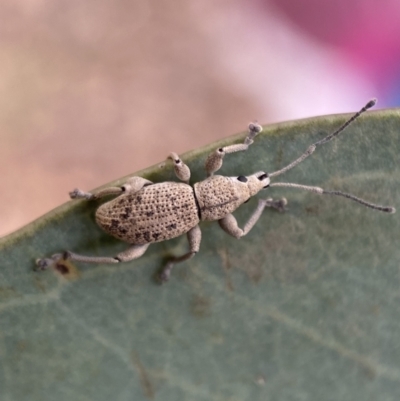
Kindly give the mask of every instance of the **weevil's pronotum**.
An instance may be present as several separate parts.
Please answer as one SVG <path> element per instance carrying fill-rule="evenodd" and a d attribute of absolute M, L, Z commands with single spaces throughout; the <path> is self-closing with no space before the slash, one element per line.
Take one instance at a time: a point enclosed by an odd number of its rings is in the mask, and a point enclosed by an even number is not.
<path fill-rule="evenodd" d="M 189 185 L 190 170 L 174 152 L 168 156 L 174 163 L 175 174 L 184 183 L 172 182 L 155 183 L 140 177 L 131 177 L 122 187 L 109 187 L 94 193 L 89 193 L 76 189 L 69 194 L 72 199 L 80 199 L 93 200 L 112 195 L 118 196 L 99 207 L 96 212 L 96 221 L 103 230 L 115 237 L 130 244 L 127 250 L 111 257 L 79 255 L 68 251 L 35 261 L 38 269 L 43 270 L 63 259 L 87 263 L 95 263 L 112 264 L 131 261 L 143 255 L 150 244 L 174 238 L 186 233 L 189 244 L 189 252 L 181 256 L 172 258 L 163 269 L 159 276 L 161 281 L 168 281 L 174 264 L 190 259 L 200 250 L 201 234 L 199 221 L 218 221 L 222 229 L 235 238 L 239 238 L 247 234 L 259 219 L 264 209 L 268 207 L 283 211 L 286 204 L 286 199 L 274 200 L 270 198 L 259 200 L 258 206 L 242 229 L 238 225 L 232 213 L 241 205 L 262 190 L 272 186 L 290 187 L 322 194 L 341 196 L 378 211 L 394 213 L 395 208 L 376 205 L 349 194 L 339 191 L 328 191 L 319 187 L 283 182 L 271 183 L 270 179 L 282 174 L 298 165 L 313 153 L 317 147 L 332 140 L 365 111 L 375 105 L 376 100 L 371 100 L 358 112 L 334 132 L 313 144 L 298 158 L 283 168 L 270 174 L 261 171 L 248 176 L 225 177 L 213 174 L 220 169 L 226 154 L 245 150 L 252 144 L 254 139 L 263 129 L 260 125 L 253 123 L 249 124 L 249 132 L 243 143 L 231 145 L 218 149 L 208 156 L 205 165 L 208 178 L 203 181 Z"/>

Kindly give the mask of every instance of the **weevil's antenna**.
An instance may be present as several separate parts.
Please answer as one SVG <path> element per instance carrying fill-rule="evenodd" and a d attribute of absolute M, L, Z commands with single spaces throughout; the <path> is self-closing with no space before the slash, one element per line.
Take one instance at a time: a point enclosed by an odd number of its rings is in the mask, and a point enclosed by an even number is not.
<path fill-rule="evenodd" d="M 375 105 L 377 101 L 376 99 L 372 99 L 359 111 L 355 114 L 348 120 L 339 128 L 335 131 L 324 138 L 309 146 L 309 148 L 297 159 L 282 169 L 272 173 L 269 173 L 269 177 L 272 177 L 280 175 L 291 169 L 299 164 L 312 154 L 313 154 L 317 146 L 324 144 L 330 141 L 340 134 L 344 129 L 348 126 L 362 114 L 366 111 L 371 108 Z"/>
<path fill-rule="evenodd" d="M 324 138 L 311 145 L 300 157 L 282 169 L 269 174 L 269 177 L 277 176 L 284 173 L 299 164 L 313 153 L 317 146 L 327 143 L 337 136 L 349 125 L 363 113 L 376 104 L 376 99 L 372 99 L 358 112 L 355 114 L 340 127 L 335 131 Z M 366 201 L 353 195 L 339 191 L 328 191 L 316 186 L 310 186 L 293 183 L 287 183 L 279 182 L 269 184 L 270 187 L 276 186 L 296 188 L 305 190 L 320 194 L 333 195 L 341 196 L 356 202 L 372 209 L 389 213 L 395 213 L 396 209 L 393 207 L 377 205 Z"/>
<path fill-rule="evenodd" d="M 275 186 L 296 188 L 305 190 L 320 194 L 333 195 L 341 196 L 354 201 L 367 207 L 372 208 L 372 209 L 389 213 L 396 213 L 396 208 L 392 207 L 377 205 L 366 201 L 353 195 L 339 191 L 328 191 L 316 186 L 308 186 L 299 184 L 291 183 L 284 183 L 281 182 L 277 183 L 272 183 L 269 185 L 270 187 Z"/>

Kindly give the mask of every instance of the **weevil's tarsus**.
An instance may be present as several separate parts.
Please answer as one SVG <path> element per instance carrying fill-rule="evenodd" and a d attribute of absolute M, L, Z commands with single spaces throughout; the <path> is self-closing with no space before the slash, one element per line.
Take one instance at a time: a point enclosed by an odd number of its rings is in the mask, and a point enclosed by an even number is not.
<path fill-rule="evenodd" d="M 60 260 L 61 260 L 63 255 L 61 253 L 59 254 L 55 254 L 53 255 L 49 258 L 42 258 L 36 259 L 35 264 L 36 265 L 34 270 L 37 271 L 42 271 L 46 270 L 52 266 L 53 266 Z"/>
<path fill-rule="evenodd" d="M 262 126 L 255 122 L 249 124 L 248 129 L 249 132 L 246 138 L 245 139 L 244 144 L 249 145 L 250 145 L 254 142 L 254 138 L 260 133 L 262 132 Z"/>
<path fill-rule="evenodd" d="M 250 123 L 248 127 L 248 131 L 249 131 L 247 136 L 242 144 L 237 144 L 231 145 L 218 149 L 210 154 L 207 159 L 205 165 L 207 176 L 211 176 L 222 167 L 224 155 L 228 154 L 247 150 L 250 145 L 254 142 L 254 138 L 263 130 L 260 124 L 254 123 Z"/>
<path fill-rule="evenodd" d="M 266 207 L 268 207 L 277 210 L 278 212 L 282 212 L 286 211 L 286 206 L 288 203 L 287 199 L 286 198 L 282 198 L 277 200 L 273 200 L 272 198 L 268 198 L 267 200 L 266 198 Z"/>
<path fill-rule="evenodd" d="M 377 103 L 376 99 L 372 99 L 359 111 L 355 114 L 349 119 L 341 126 L 335 131 L 324 138 L 311 145 L 306 151 L 306 152 L 297 159 L 291 163 L 287 166 L 275 172 L 269 174 L 270 177 L 278 176 L 293 168 L 302 162 L 307 158 L 314 153 L 316 147 L 326 143 L 330 141 L 336 137 L 344 130 L 362 114 Z"/>
<path fill-rule="evenodd" d="M 378 205 L 366 201 L 362 199 L 351 194 L 346 193 L 339 191 L 328 191 L 316 186 L 308 186 L 299 184 L 291 183 L 286 183 L 281 182 L 277 183 L 273 183 L 269 185 L 272 187 L 274 186 L 279 187 L 286 187 L 300 189 L 305 190 L 323 195 L 334 195 L 341 196 L 354 201 L 360 204 L 370 208 L 376 210 L 388 213 L 395 213 L 395 208 L 393 207 Z"/>
<path fill-rule="evenodd" d="M 198 225 L 189 230 L 187 234 L 187 238 L 189 243 L 189 252 L 179 257 L 174 257 L 167 263 L 159 274 L 158 279 L 161 284 L 166 282 L 170 279 L 171 272 L 175 264 L 185 261 L 192 258 L 195 254 L 199 252 L 200 248 L 201 238 L 201 231 Z"/>

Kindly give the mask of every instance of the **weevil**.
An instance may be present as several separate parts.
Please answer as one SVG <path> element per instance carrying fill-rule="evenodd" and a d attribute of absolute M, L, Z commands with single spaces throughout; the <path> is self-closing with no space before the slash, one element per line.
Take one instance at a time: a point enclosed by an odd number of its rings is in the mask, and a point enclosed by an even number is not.
<path fill-rule="evenodd" d="M 36 259 L 37 270 L 43 270 L 62 260 L 68 260 L 87 263 L 112 264 L 131 261 L 140 257 L 145 253 L 150 244 L 174 238 L 186 233 L 189 244 L 189 252 L 181 256 L 171 258 L 159 275 L 160 282 L 166 282 L 169 278 L 174 265 L 192 258 L 200 250 L 201 232 L 198 224 L 202 221 L 217 221 L 225 232 L 238 239 L 248 234 L 259 219 L 266 206 L 283 212 L 287 203 L 285 198 L 275 200 L 271 198 L 259 199 L 256 209 L 241 229 L 232 213 L 240 206 L 262 190 L 275 186 L 296 188 L 320 194 L 341 196 L 378 211 L 394 213 L 396 208 L 373 204 L 350 194 L 339 191 L 330 191 L 314 186 L 283 182 L 271 183 L 271 179 L 284 173 L 298 165 L 314 153 L 317 147 L 334 139 L 351 123 L 376 103 L 374 98 L 335 131 L 312 145 L 299 157 L 283 168 L 270 174 L 262 171 L 246 176 L 227 177 L 215 174 L 222 166 L 225 155 L 246 150 L 254 142 L 254 138 L 262 131 L 262 127 L 255 123 L 249 124 L 248 134 L 243 143 L 231 145 L 217 149 L 208 156 L 205 165 L 207 176 L 205 180 L 189 185 L 190 169 L 176 153 L 171 153 L 167 159 L 172 159 L 176 176 L 183 182 L 170 182 L 154 183 L 144 178 L 136 176 L 129 178 L 125 184 L 119 187 L 110 187 L 91 193 L 76 189 L 69 193 L 72 199 L 96 200 L 106 196 L 117 196 L 114 199 L 103 204 L 96 210 L 96 222 L 105 231 L 115 237 L 130 244 L 128 249 L 112 257 L 92 256 L 79 255 L 68 251 L 54 255 L 49 258 Z"/>

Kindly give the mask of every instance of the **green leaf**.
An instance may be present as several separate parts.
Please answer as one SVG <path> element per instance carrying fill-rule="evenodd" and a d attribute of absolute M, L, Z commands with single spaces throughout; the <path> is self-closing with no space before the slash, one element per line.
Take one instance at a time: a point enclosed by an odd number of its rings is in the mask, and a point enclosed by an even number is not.
<path fill-rule="evenodd" d="M 184 237 L 150 246 L 145 256 L 133 262 L 119 265 L 68 264 L 65 271 L 34 272 L 34 259 L 67 249 L 87 255 L 113 255 L 127 246 L 103 233 L 94 223 L 94 212 L 99 202 L 71 201 L 0 241 L 0 399 L 6 401 L 173 400 L 230 400 L 394 400 L 400 397 L 400 224 L 399 215 L 377 212 L 340 197 L 318 195 L 294 189 L 270 188 L 262 196 L 288 199 L 288 211 L 282 214 L 267 209 L 250 234 L 238 241 L 224 233 L 216 223 L 203 223 L 201 252 L 190 261 L 176 266 L 169 283 L 159 287 L 153 277 L 169 255 L 186 253 L 187 243 Z M 335 140 L 317 149 L 314 155 L 276 181 L 294 182 L 349 192 L 375 203 L 397 206 L 400 197 L 399 142 L 400 113 L 397 109 L 366 113 Z M 268 126 L 248 151 L 226 156 L 221 173 L 227 175 L 246 175 L 260 170 L 275 171 L 298 157 L 308 146 L 339 126 L 347 116 L 340 115 L 310 119 Z M 217 147 L 242 140 L 245 133 L 186 154 L 183 158 L 191 168 L 193 183 L 204 178 L 203 166 L 206 155 Z M 172 165 L 167 163 L 163 169 L 156 165 L 137 174 L 157 182 L 173 179 Z M 257 205 L 256 198 L 236 211 L 241 227 Z"/>

